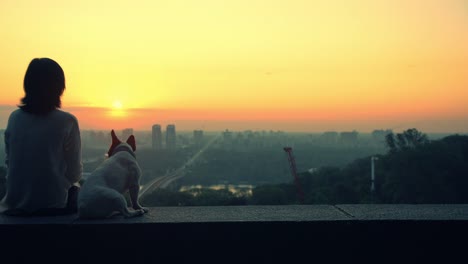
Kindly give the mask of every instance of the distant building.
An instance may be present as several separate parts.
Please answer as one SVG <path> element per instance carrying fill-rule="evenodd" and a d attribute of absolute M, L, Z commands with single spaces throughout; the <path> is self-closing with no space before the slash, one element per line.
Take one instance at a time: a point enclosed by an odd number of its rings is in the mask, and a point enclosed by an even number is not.
<path fill-rule="evenodd" d="M 338 136 L 339 136 L 338 132 L 332 131 L 326 131 L 328 132 L 324 132 L 320 137 L 321 142 L 325 144 L 337 144 L 338 142 Z"/>
<path fill-rule="evenodd" d="M 375 130 L 372 132 L 372 136 L 375 142 L 380 143 L 386 142 L 385 141 L 385 139 L 387 135 L 393 133 L 393 131 L 389 129 L 385 130 Z"/>
<path fill-rule="evenodd" d="M 227 129 L 223 132 L 222 131 L 223 141 L 223 145 L 226 147 L 231 147 L 233 143 L 233 133 Z"/>
<path fill-rule="evenodd" d="M 121 139 L 122 141 L 126 141 L 127 140 L 129 136 L 133 135 L 133 128 L 127 128 L 122 130 L 122 135 Z"/>
<path fill-rule="evenodd" d="M 350 132 L 341 132 L 340 135 L 340 143 L 348 146 L 357 145 L 358 141 L 358 132 L 354 131 Z"/>
<path fill-rule="evenodd" d="M 203 140 L 203 130 L 194 130 L 193 133 L 194 141 L 195 145 L 201 145 Z"/>
<path fill-rule="evenodd" d="M 167 126 L 166 131 L 166 148 L 172 150 L 176 149 L 176 130 L 175 125 L 171 124 Z"/>
<path fill-rule="evenodd" d="M 158 150 L 162 149 L 162 135 L 161 126 L 158 124 L 156 124 L 152 126 L 152 146 L 153 150 Z"/>
<path fill-rule="evenodd" d="M 245 141 L 243 133 L 239 132 L 238 134 L 237 132 L 234 142 L 238 147 L 242 147 L 246 145 L 246 141 Z"/>
<path fill-rule="evenodd" d="M 96 142 L 97 140 L 98 144 L 102 144 L 106 145 L 110 144 L 111 140 L 111 136 L 110 133 L 106 134 L 102 131 L 98 131 L 96 134 Z"/>
<path fill-rule="evenodd" d="M 223 133 L 223 138 L 224 142 L 232 142 L 232 132 L 226 129 Z"/>

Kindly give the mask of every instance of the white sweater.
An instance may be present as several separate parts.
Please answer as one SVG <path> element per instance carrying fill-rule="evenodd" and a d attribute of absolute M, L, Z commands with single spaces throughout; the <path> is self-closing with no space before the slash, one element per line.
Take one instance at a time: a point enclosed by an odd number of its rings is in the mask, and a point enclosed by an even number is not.
<path fill-rule="evenodd" d="M 81 142 L 78 121 L 72 114 L 59 110 L 55 110 L 43 116 L 31 114 L 19 109 L 11 113 L 5 133 L 5 141 L 7 176 L 7 192 L 2 202 L 4 209 L 21 209 L 27 212 L 33 212 L 42 208 L 62 208 L 66 206 L 68 191 L 72 184 L 80 180 L 82 171 L 81 154 Z"/>

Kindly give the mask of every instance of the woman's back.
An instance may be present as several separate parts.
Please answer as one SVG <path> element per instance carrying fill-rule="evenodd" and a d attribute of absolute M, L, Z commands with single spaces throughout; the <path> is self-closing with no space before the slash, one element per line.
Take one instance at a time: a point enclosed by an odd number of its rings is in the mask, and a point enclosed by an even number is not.
<path fill-rule="evenodd" d="M 7 193 L 3 202 L 11 209 L 19 209 L 28 212 L 33 212 L 43 208 L 62 208 L 66 206 L 68 189 L 80 179 L 82 170 L 81 161 L 81 146 L 79 129 L 77 120 L 73 115 L 56 109 L 44 115 L 31 114 L 19 108 L 10 115 L 7 128 L 5 132 L 6 164 L 8 168 L 7 181 Z"/>

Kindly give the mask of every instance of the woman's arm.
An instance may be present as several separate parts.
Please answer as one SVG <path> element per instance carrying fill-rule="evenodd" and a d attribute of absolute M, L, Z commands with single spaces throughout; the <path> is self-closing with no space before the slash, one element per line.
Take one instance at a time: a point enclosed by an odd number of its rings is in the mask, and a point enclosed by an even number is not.
<path fill-rule="evenodd" d="M 9 144 L 10 146 L 9 141 L 9 131 L 7 130 L 5 130 L 4 135 L 5 151 L 5 164 L 8 169 L 9 161 Z"/>
<path fill-rule="evenodd" d="M 81 140 L 79 127 L 78 122 L 75 117 L 73 119 L 72 126 L 68 136 L 65 142 L 65 160 L 67 164 L 66 178 L 68 179 L 71 184 L 78 182 L 81 178 L 82 173 L 81 146 Z"/>

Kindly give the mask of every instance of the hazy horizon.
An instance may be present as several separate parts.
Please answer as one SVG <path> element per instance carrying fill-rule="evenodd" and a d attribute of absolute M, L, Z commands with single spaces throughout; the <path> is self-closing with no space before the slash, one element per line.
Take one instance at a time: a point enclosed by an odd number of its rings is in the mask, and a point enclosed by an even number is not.
<path fill-rule="evenodd" d="M 329 131 L 351 131 L 355 130 L 359 132 L 369 133 L 374 130 L 385 129 L 391 129 L 396 132 L 411 128 L 416 128 L 425 133 L 455 134 L 456 133 L 463 134 L 468 133 L 468 118 L 463 121 L 458 120 L 434 119 L 396 120 L 384 117 L 380 119 L 377 118 L 372 121 L 364 119 L 329 120 L 323 119 L 312 120 L 296 119 L 287 120 L 263 119 L 261 115 L 257 115 L 257 119 L 244 120 L 230 119 L 222 120 L 212 119 L 202 111 L 200 111 L 206 119 L 196 116 L 190 120 L 184 119 L 184 111 L 178 110 L 132 109 L 122 110 L 116 113 L 114 109 L 102 108 L 74 107 L 70 108 L 64 107 L 62 110 L 71 112 L 78 118 L 81 130 L 103 130 L 132 128 L 136 130 L 145 131 L 151 130 L 151 126 L 155 124 L 161 124 L 163 131 L 168 124 L 175 124 L 178 131 L 188 131 L 201 129 L 207 131 L 223 131 L 227 129 L 235 131 L 254 130 L 267 130 L 293 132 L 315 132 L 317 133 Z M 0 105 L 0 129 L 6 128 L 8 115 L 18 107 L 14 106 L 10 106 Z M 94 118 L 97 115 L 102 117 L 97 120 L 106 119 L 109 121 L 103 123 L 93 123 L 91 119 L 87 118 L 91 114 Z M 131 119 L 133 122 L 126 122 Z"/>

